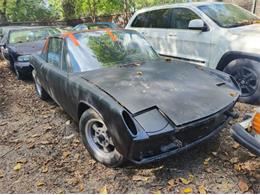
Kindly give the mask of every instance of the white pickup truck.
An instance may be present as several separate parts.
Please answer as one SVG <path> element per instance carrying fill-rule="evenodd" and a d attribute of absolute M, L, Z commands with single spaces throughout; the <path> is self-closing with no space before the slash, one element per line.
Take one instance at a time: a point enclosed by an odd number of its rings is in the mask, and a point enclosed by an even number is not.
<path fill-rule="evenodd" d="M 205 3 L 195 3 L 173 4 L 146 8 L 136 12 L 130 20 L 126 27 L 128 29 L 133 29 L 140 32 L 153 46 L 156 51 L 162 56 L 171 57 L 194 62 L 229 73 L 236 79 L 242 91 L 241 102 L 260 104 L 260 18 L 240 7 L 232 4 L 218 3 Z"/>

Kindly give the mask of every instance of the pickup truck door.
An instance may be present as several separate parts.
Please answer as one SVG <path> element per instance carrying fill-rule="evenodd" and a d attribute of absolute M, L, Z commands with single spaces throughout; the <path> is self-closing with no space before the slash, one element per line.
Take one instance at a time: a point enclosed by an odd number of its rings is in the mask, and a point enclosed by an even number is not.
<path fill-rule="evenodd" d="M 202 19 L 196 13 L 191 10 L 187 8 L 173 8 L 172 11 L 171 25 L 171 29 L 168 35 L 168 42 L 172 44 L 169 48 L 171 54 L 175 57 L 191 60 L 197 62 L 203 63 L 203 64 L 207 65 L 210 59 L 211 50 L 212 46 L 212 32 L 209 30 L 204 32 L 200 30 L 192 30 L 188 28 L 189 22 L 194 19 Z"/>

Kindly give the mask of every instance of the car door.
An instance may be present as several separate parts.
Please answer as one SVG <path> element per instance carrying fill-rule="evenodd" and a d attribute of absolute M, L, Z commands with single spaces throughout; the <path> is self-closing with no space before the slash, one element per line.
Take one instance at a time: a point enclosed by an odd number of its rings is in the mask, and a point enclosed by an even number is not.
<path fill-rule="evenodd" d="M 47 62 L 43 67 L 42 65 L 42 70 L 47 87 L 46 91 L 47 90 L 49 94 L 55 101 L 57 103 L 64 108 L 65 106 L 66 108 L 67 98 L 66 90 L 68 79 L 68 75 L 66 71 L 64 71 L 63 66 L 63 46 L 64 42 L 62 38 L 50 38 L 48 43 Z"/>
<path fill-rule="evenodd" d="M 212 45 L 212 33 L 210 30 L 206 31 L 196 30 L 192 30 L 188 28 L 189 22 L 194 19 L 201 19 L 201 17 L 193 11 L 187 8 L 172 8 L 171 28 L 170 33 L 168 39 L 168 43 L 170 43 L 169 48 L 171 55 L 175 57 L 186 59 L 202 63 L 207 65 L 209 61 L 210 57 L 210 53 Z"/>

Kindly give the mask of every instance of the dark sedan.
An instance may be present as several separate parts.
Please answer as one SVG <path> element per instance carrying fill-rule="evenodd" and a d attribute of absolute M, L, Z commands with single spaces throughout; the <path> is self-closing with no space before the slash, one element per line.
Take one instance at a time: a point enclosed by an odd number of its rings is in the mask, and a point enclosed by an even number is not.
<path fill-rule="evenodd" d="M 73 33 L 68 33 L 62 36 L 51 37 L 46 41 L 44 49 L 40 55 L 33 55 L 31 63 L 34 68 L 33 75 L 37 93 L 40 98 L 45 99 L 49 96 L 59 104 L 74 120 L 79 122 L 79 130 L 84 143 L 90 154 L 98 161 L 108 166 L 118 166 L 126 159 L 138 164 L 151 162 L 185 150 L 211 137 L 224 127 L 225 123 L 232 114 L 232 109 L 238 98 L 240 93 L 236 83 L 229 75 L 216 70 L 200 67 L 190 63 L 179 61 L 171 61 L 160 58 L 153 49 L 137 32 L 126 30 L 107 30 L 103 30 Z"/>
<path fill-rule="evenodd" d="M 44 44 L 46 37 L 52 35 L 57 34 L 62 32 L 58 28 L 54 27 L 27 27 L 12 26 L 3 28 L 2 38 L 0 41 L 1 52 L 4 57 L 9 63 L 12 70 L 14 70 L 18 79 L 21 79 L 27 76 L 31 75 L 32 68 L 29 63 L 29 59 L 31 54 L 35 52 L 40 52 Z"/>

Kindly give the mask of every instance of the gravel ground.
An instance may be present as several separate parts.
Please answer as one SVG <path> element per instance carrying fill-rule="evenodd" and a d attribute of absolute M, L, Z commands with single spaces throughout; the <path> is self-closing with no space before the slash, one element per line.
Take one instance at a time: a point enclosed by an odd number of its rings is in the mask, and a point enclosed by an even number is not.
<path fill-rule="evenodd" d="M 229 129 L 231 124 L 216 137 L 186 152 L 161 161 L 143 166 L 128 165 L 122 168 L 112 169 L 95 162 L 85 149 L 79 138 L 77 126 L 61 108 L 51 101 L 45 102 L 36 97 L 32 81 L 17 81 L 7 65 L 0 62 L 0 180 L 0 193 L 118 193 L 175 193 L 186 192 L 201 193 L 205 192 L 210 193 L 260 193 L 260 159 L 255 156 L 234 142 L 230 136 Z M 238 103 L 235 109 L 241 113 L 241 117 L 231 122 L 232 124 L 241 120 L 244 114 L 253 110 L 253 106 Z"/>

